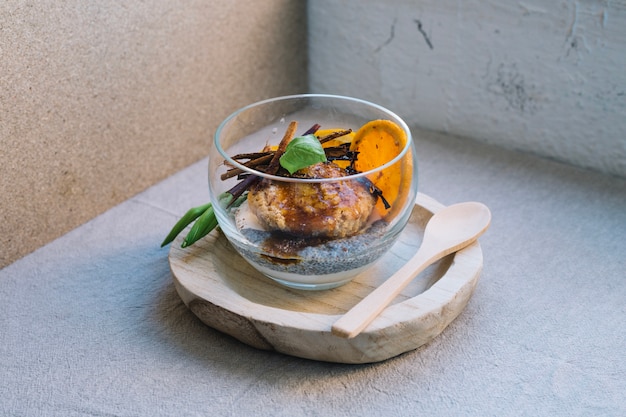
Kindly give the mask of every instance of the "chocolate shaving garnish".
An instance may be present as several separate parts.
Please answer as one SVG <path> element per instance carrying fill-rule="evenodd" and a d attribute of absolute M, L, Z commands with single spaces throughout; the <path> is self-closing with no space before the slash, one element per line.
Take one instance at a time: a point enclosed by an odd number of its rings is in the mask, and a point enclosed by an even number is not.
<path fill-rule="evenodd" d="M 273 156 L 265 173 L 273 175 L 277 172 L 280 167 L 280 158 L 284 153 L 289 143 L 292 139 L 294 135 L 297 128 L 297 121 L 291 121 L 278 147 Z"/>
<path fill-rule="evenodd" d="M 313 134 L 317 132 L 321 126 L 318 124 L 314 124 L 313 126 L 306 131 L 303 135 L 304 136 L 311 134 Z"/>
<path fill-rule="evenodd" d="M 329 141 L 346 135 L 351 133 L 353 129 L 346 129 L 348 130 L 337 131 L 330 134 L 322 137 L 318 137 L 318 139 L 322 144 Z"/>
<path fill-rule="evenodd" d="M 232 202 L 227 206 L 229 207 L 250 187 L 255 184 L 259 181 L 261 177 L 254 175 L 250 175 L 247 177 L 228 191 L 233 197 Z"/>
<path fill-rule="evenodd" d="M 326 158 L 331 161 L 339 160 L 342 161 L 352 161 L 356 160 L 356 156 L 358 155 L 358 152 L 352 151 L 349 150 L 351 144 L 347 143 L 334 147 L 325 148 Z"/>
<path fill-rule="evenodd" d="M 370 193 L 376 197 L 380 198 L 383 203 L 385 209 L 389 209 L 391 207 L 387 200 L 383 197 L 383 191 L 381 190 L 372 183 L 370 181 L 370 187 L 369 189 Z"/>
<path fill-rule="evenodd" d="M 292 120 L 276 152 L 274 152 L 268 166 L 264 171 L 264 172 L 274 175 L 280 167 L 279 161 L 280 157 L 284 152 L 288 143 L 291 141 L 297 127 L 297 122 Z M 231 204 L 239 198 L 248 188 L 257 183 L 260 179 L 260 177 L 256 175 L 248 175 L 245 179 L 236 185 L 228 191 L 233 197 Z"/>
<path fill-rule="evenodd" d="M 248 159 L 252 160 L 266 156 L 272 153 L 271 151 L 267 151 L 265 152 L 259 152 L 249 153 L 237 154 L 231 158 L 237 160 L 242 159 Z"/>
<path fill-rule="evenodd" d="M 263 156 L 251 160 L 243 164 L 245 166 L 251 168 L 257 168 L 262 165 L 266 165 L 271 161 L 274 156 L 274 153 L 259 153 Z M 239 168 L 234 167 L 225 173 L 221 175 L 221 179 L 224 180 L 246 172 Z"/>

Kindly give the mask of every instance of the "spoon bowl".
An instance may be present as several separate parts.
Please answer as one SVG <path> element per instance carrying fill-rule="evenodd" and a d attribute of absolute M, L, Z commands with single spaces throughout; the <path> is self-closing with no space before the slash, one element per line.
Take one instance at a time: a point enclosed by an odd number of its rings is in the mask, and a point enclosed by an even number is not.
<path fill-rule="evenodd" d="M 342 337 L 351 338 L 357 335 L 382 312 L 387 305 L 420 273 L 430 265 L 440 259 L 467 246 L 473 242 L 488 229 L 491 221 L 491 212 L 484 204 L 476 202 L 466 202 L 449 206 L 435 213 L 426 226 L 422 244 L 414 256 L 399 270 L 334 323 L 331 330 L 333 334 Z"/>

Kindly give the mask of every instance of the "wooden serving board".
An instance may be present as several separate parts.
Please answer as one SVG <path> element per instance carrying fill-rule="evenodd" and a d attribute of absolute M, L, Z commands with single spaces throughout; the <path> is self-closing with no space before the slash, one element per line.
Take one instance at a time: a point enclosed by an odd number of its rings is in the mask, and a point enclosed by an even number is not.
<path fill-rule="evenodd" d="M 381 361 L 414 349 L 432 340 L 464 309 L 476 286 L 482 266 L 482 251 L 478 242 L 443 259 L 426 270 L 397 297 L 361 334 L 351 339 L 345 339 L 331 334 L 331 325 L 344 313 L 393 273 L 416 252 L 421 242 L 425 226 L 432 214 L 445 206 L 423 194 L 418 195 L 409 223 L 391 250 L 372 267 L 347 284 L 338 288 L 322 291 L 295 290 L 277 284 L 254 269 L 233 249 L 221 231 L 216 230 L 192 246 L 184 249 L 180 247 L 183 238 L 182 234 L 172 243 L 169 260 L 177 292 L 193 313 L 209 326 L 230 335 L 251 346 L 304 358 L 339 363 L 367 363 Z"/>

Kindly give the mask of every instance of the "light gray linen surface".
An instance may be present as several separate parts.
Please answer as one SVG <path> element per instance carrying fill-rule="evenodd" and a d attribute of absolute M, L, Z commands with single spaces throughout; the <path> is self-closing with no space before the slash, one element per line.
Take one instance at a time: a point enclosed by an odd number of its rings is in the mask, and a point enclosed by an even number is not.
<path fill-rule="evenodd" d="M 253 349 L 202 324 L 184 305 L 176 294 L 167 262 L 168 249 L 158 246 L 175 221 L 191 206 L 207 202 L 206 160 L 202 160 L 0 271 L 0 416 L 299 416 L 408 416 L 419 415 L 442 416 L 626 416 L 626 181 L 530 156 L 480 145 L 471 141 L 416 131 L 419 143 L 420 190 L 447 205 L 472 199 L 489 205 L 493 216 L 492 226 L 481 240 L 485 265 L 476 292 L 464 312 L 431 344 L 381 363 L 358 366 L 322 363 Z"/>

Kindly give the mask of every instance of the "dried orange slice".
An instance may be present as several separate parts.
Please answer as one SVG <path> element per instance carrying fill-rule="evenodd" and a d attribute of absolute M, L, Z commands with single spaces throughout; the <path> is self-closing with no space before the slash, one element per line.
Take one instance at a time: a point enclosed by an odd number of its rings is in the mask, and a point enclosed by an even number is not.
<path fill-rule="evenodd" d="M 373 120 L 362 126 L 355 134 L 350 149 L 352 151 L 358 152 L 358 156 L 353 167 L 360 172 L 369 171 L 387 163 L 400 154 L 407 142 L 406 132 L 397 124 L 388 120 Z M 380 216 L 389 221 L 399 212 L 406 200 L 411 182 L 412 168 L 411 155 L 408 155 L 405 161 L 400 161 L 372 175 L 369 180 L 382 191 L 382 195 L 392 207 L 386 209 L 382 198 L 378 201 L 375 208 Z"/>

